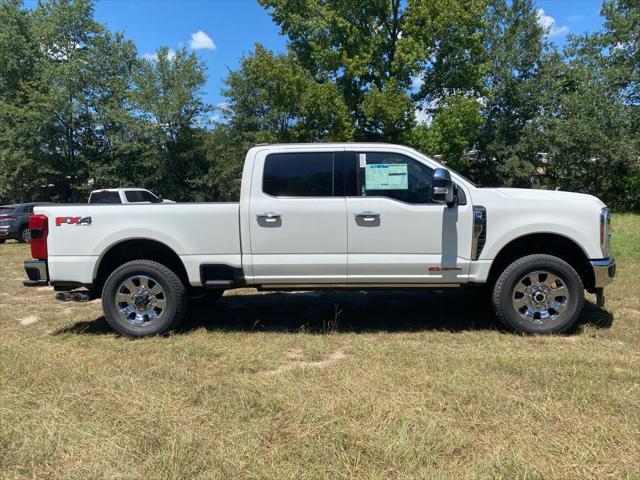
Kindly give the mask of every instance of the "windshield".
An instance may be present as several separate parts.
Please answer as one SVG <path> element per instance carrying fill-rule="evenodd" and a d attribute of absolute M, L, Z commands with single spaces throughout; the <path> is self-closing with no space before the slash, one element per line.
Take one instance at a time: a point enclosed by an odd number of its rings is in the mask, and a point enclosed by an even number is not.
<path fill-rule="evenodd" d="M 11 206 L 9 207 L 0 207 L 0 215 L 10 213 L 14 211 L 15 207 Z"/>

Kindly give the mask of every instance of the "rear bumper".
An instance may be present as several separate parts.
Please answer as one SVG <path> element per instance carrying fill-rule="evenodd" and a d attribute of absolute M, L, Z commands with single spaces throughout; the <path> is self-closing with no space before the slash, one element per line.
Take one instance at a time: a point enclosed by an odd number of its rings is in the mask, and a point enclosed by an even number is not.
<path fill-rule="evenodd" d="M 614 256 L 602 259 L 591 260 L 590 263 L 593 270 L 595 283 L 594 287 L 599 290 L 612 283 L 616 274 L 616 264 Z"/>
<path fill-rule="evenodd" d="M 47 286 L 49 282 L 47 266 L 47 262 L 43 260 L 25 260 L 24 265 L 28 280 L 23 280 L 23 285 L 28 287 L 41 286 Z"/>

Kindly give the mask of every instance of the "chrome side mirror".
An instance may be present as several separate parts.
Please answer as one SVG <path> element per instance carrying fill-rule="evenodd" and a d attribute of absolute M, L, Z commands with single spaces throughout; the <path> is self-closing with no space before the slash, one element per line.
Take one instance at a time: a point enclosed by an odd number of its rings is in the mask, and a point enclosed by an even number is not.
<path fill-rule="evenodd" d="M 454 188 L 449 171 L 443 168 L 435 168 L 432 184 L 432 200 L 437 203 L 446 204 L 450 207 L 454 205 Z"/>

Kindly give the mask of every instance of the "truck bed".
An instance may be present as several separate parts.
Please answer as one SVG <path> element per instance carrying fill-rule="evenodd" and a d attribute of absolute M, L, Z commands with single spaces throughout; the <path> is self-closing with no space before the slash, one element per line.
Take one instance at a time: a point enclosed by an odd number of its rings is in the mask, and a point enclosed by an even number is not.
<path fill-rule="evenodd" d="M 100 256 L 113 246 L 125 240 L 136 239 L 148 239 L 163 243 L 174 251 L 183 261 L 192 285 L 199 285 L 199 265 L 205 263 L 223 263 L 241 267 L 241 253 L 239 226 L 239 203 L 177 203 L 171 204 L 106 205 L 73 204 L 36 207 L 35 213 L 47 215 L 49 222 L 48 244 L 49 248 L 49 273 L 52 281 L 62 281 L 81 277 L 83 282 L 90 283 L 93 279 Z"/>

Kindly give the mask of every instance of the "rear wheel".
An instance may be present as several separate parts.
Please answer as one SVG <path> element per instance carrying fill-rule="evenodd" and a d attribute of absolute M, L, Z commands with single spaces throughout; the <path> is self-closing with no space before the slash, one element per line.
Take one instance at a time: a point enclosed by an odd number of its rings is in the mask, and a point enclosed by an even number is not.
<path fill-rule="evenodd" d="M 174 272 L 158 262 L 147 260 L 135 260 L 122 265 L 109 276 L 104 286 L 102 294 L 103 309 L 108 323 L 117 331 L 125 335 L 138 337 L 162 334 L 178 325 L 186 313 L 188 298 L 184 284 Z"/>
<path fill-rule="evenodd" d="M 507 326 L 517 331 L 532 333 L 556 333 L 565 331 L 574 325 L 582 309 L 584 301 L 583 285 L 580 276 L 565 260 L 549 255 L 537 254 L 521 258 L 506 267 L 493 286 L 492 297 L 493 305 L 499 319 Z"/>

